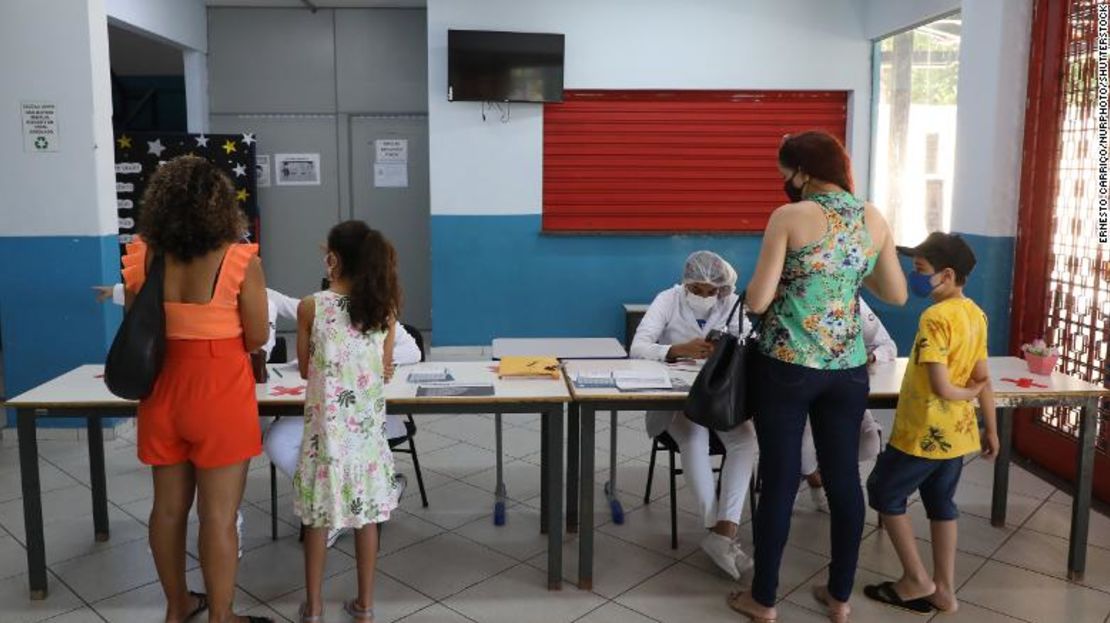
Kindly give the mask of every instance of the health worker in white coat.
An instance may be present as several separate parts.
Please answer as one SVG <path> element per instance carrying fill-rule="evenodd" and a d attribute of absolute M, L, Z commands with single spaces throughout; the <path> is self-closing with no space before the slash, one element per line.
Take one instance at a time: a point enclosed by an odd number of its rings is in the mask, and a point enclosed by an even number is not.
<path fill-rule="evenodd" d="M 647 434 L 653 438 L 666 431 L 680 447 L 683 473 L 698 505 L 698 512 L 709 532 L 701 542 L 701 547 L 719 567 L 735 580 L 751 566 L 751 558 L 742 551 L 737 540 L 738 527 L 758 448 L 754 428 L 750 420 L 730 431 L 716 432 L 727 452 L 721 475 L 721 489 L 718 501 L 710 458 L 710 430 L 692 422 L 681 411 L 651 411 L 646 414 Z M 736 272 L 722 257 L 709 251 L 696 251 L 687 258 L 681 283 L 658 294 L 645 314 L 635 334 L 630 351 L 633 358 L 672 362 L 685 359 L 704 360 L 712 352 L 713 344 L 708 338 L 713 330 L 741 335 L 741 326 L 747 331 L 748 324 L 741 308 L 726 328 L 729 314 L 738 297 L 735 292 Z"/>

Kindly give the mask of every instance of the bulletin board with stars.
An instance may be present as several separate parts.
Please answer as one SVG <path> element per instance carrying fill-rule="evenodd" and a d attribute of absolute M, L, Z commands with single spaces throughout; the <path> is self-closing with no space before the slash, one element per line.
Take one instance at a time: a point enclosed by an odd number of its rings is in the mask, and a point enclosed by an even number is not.
<path fill-rule="evenodd" d="M 119 223 L 119 239 L 121 246 L 127 244 L 135 234 L 142 196 L 148 179 L 160 165 L 178 156 L 189 155 L 205 157 L 226 173 L 234 185 L 236 200 L 247 216 L 250 229 L 249 235 L 252 242 L 258 242 L 260 229 L 258 205 L 256 195 L 255 141 L 253 134 L 192 134 L 176 132 L 121 132 L 115 138 L 115 162 L 117 203 Z"/>

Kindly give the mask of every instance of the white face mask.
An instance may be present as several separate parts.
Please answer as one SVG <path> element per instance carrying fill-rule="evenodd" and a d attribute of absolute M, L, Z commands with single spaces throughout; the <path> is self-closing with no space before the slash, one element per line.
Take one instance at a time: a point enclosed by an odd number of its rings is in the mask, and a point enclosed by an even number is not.
<path fill-rule="evenodd" d="M 694 312 L 696 317 L 701 318 L 707 316 L 717 303 L 719 299 L 715 296 L 705 297 L 698 296 L 687 290 L 685 293 L 685 298 L 688 305 Z"/>

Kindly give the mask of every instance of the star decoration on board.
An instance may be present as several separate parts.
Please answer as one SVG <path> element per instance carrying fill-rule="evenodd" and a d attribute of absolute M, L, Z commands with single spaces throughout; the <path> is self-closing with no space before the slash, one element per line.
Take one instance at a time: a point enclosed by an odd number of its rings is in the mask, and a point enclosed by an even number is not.
<path fill-rule="evenodd" d="M 117 143 L 120 149 L 128 149 L 132 147 L 132 138 L 126 135 L 122 135 L 117 139 Z"/>
<path fill-rule="evenodd" d="M 160 138 L 153 141 L 147 141 L 148 147 L 148 153 L 153 155 L 157 157 L 161 157 L 162 152 L 167 148 L 162 145 Z"/>
<path fill-rule="evenodd" d="M 233 167 L 233 171 L 236 177 L 241 177 L 246 175 L 246 168 L 243 164 L 239 163 Z"/>
<path fill-rule="evenodd" d="M 242 133 L 242 142 L 248 146 L 257 141 L 256 140 L 253 133 Z"/>
<path fill-rule="evenodd" d="M 227 155 L 237 151 L 236 146 L 234 141 L 230 139 L 226 141 L 222 147 Z"/>
<path fill-rule="evenodd" d="M 205 134 L 201 134 L 193 138 L 195 139 L 197 147 L 203 147 L 207 148 L 209 139 Z"/>
<path fill-rule="evenodd" d="M 244 202 L 248 199 L 249 195 L 248 191 L 245 189 L 239 189 L 236 193 L 236 201 Z"/>

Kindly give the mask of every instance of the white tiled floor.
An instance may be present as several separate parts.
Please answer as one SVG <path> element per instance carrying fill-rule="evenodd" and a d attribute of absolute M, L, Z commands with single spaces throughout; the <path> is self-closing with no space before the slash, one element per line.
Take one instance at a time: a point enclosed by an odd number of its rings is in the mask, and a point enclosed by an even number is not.
<path fill-rule="evenodd" d="M 431 506 L 421 508 L 410 458 L 398 455 L 399 468 L 409 474 L 411 487 L 394 519 L 384 528 L 376 594 L 378 622 L 434 623 L 479 622 L 625 623 L 741 620 L 725 606 L 725 595 L 736 587 L 695 547 L 702 532 L 680 477 L 679 549 L 670 550 L 665 457 L 660 458 L 648 505 L 643 504 L 649 447 L 639 414 L 619 414 L 619 487 L 626 512 L 625 524 L 613 525 L 599 485 L 595 507 L 595 589 L 590 592 L 574 589 L 578 540 L 569 536 L 564 547 L 564 591 L 545 591 L 546 538 L 539 534 L 539 418 L 509 415 L 504 419 L 510 520 L 503 528 L 492 525 L 493 421 L 488 415 L 419 418 L 417 442 Z M 127 438 L 108 441 L 106 454 L 112 538 L 107 544 L 93 542 L 87 452 L 83 441 L 41 442 L 50 597 L 37 603 L 28 600 L 18 458 L 12 434 L 0 442 L 0 622 L 138 622 L 161 620 L 162 596 L 144 538 L 151 498 L 149 474 L 137 461 L 133 444 Z M 955 615 L 935 619 L 947 623 L 1081 622 L 1110 623 L 1110 517 L 1092 515 L 1086 581 L 1070 584 L 1064 577 L 1071 497 L 1015 465 L 1012 469 L 1008 529 L 995 529 L 988 523 L 992 465 L 976 459 L 967 465 L 959 493 L 962 510 L 957 571 L 963 608 Z M 279 541 L 270 541 L 268 462 L 258 459 L 249 474 L 237 604 L 241 612 L 293 621 L 303 593 L 302 561 L 288 481 L 279 481 Z M 780 577 L 780 621 L 802 623 L 825 621 L 808 590 L 823 577 L 828 560 L 828 517 L 812 511 L 804 497 L 797 507 Z M 341 603 L 355 587 L 354 542 L 345 536 L 329 556 L 326 591 L 328 621 L 343 621 Z M 900 568 L 885 534 L 877 530 L 869 512 L 856 586 L 895 576 Z M 853 602 L 856 623 L 923 620 L 876 606 L 859 595 Z M 608 416 L 599 418 L 597 482 L 607 480 Z M 928 561 L 928 524 L 919 505 L 910 507 L 924 557 Z M 193 588 L 203 588 L 192 541 L 188 575 Z M 746 549 L 751 547 L 750 524 L 741 532 Z"/>

